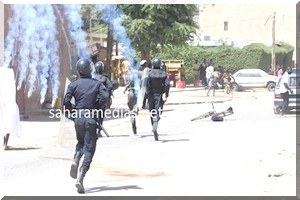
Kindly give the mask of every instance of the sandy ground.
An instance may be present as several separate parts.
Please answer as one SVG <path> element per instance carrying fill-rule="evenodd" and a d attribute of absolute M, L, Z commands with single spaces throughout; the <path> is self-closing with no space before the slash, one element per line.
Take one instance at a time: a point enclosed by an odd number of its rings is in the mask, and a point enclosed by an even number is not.
<path fill-rule="evenodd" d="M 237 93 L 232 96 L 227 96 L 221 91 L 217 91 L 215 97 L 206 97 L 204 90 L 191 88 L 186 90 L 172 89 L 159 126 L 160 141 L 155 142 L 151 129 L 148 111 L 141 111 L 137 119 L 138 127 L 138 135 L 132 135 L 129 118 L 106 120 L 104 124 L 111 137 L 103 137 L 98 140 L 98 145 L 91 168 L 87 174 L 85 180 L 86 195 L 99 196 L 229 196 L 296 196 L 296 114 L 290 114 L 284 117 L 274 116 L 272 109 L 272 93 L 262 91 Z M 69 171 L 75 144 L 73 122 L 67 121 L 63 122 L 47 119 L 47 116 L 30 116 L 30 120 L 22 121 L 23 136 L 19 139 L 12 137 L 10 141 L 11 151 L 0 150 L 1 166 L 1 192 L 5 195 L 32 195 L 69 196 L 78 195 L 74 186 L 75 180 L 69 177 Z M 205 119 L 191 122 L 192 118 L 212 109 L 212 100 L 216 110 L 225 110 L 231 105 L 235 111 L 234 115 L 226 117 L 223 122 L 213 122 L 209 119 Z M 119 88 L 112 103 L 114 108 L 126 108 L 126 95 Z"/>

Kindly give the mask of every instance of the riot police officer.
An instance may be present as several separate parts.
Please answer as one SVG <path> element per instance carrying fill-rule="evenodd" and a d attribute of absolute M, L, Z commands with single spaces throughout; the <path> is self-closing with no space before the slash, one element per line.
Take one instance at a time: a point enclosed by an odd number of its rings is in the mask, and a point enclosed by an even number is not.
<path fill-rule="evenodd" d="M 112 100 L 111 98 L 113 87 L 111 80 L 109 79 L 107 75 L 103 73 L 104 71 L 104 63 L 101 61 L 97 61 L 94 66 L 95 70 L 95 78 L 101 82 L 106 88 L 109 93 L 109 97 L 105 108 L 109 108 L 111 104 Z M 99 122 L 102 126 L 104 118 L 102 114 L 99 119 Z M 99 128 L 98 137 L 102 137 L 101 132 L 101 131 Z"/>
<path fill-rule="evenodd" d="M 83 184 L 83 180 L 86 174 L 90 167 L 96 148 L 96 143 L 98 138 L 96 134 L 97 125 L 96 118 L 98 117 L 93 115 L 94 111 L 104 106 L 108 98 L 108 93 L 104 85 L 99 81 L 95 79 L 92 79 L 91 73 L 92 69 L 91 60 L 85 58 L 79 59 L 76 64 L 77 70 L 80 78 L 70 83 L 67 90 L 64 100 L 63 104 L 66 110 L 72 111 L 72 117 L 74 117 L 75 126 L 77 142 L 76 147 L 73 163 L 72 163 L 70 172 L 70 176 L 75 179 L 77 178 L 76 185 L 78 193 L 83 193 L 85 192 Z M 78 170 L 80 159 L 84 154 L 84 158 L 78 174 Z M 71 102 L 71 100 L 74 96 L 75 104 L 74 106 Z"/>
<path fill-rule="evenodd" d="M 133 133 L 136 134 L 137 134 L 136 119 L 137 113 L 138 115 L 138 110 L 137 99 L 138 99 L 136 95 L 136 90 L 134 85 L 134 81 L 131 75 L 131 79 L 126 83 L 125 88 L 123 92 L 125 95 L 126 91 L 128 91 L 127 100 L 127 105 L 129 109 L 130 113 L 130 118 L 132 126 Z"/>
<path fill-rule="evenodd" d="M 113 86 L 111 81 L 107 75 L 103 73 L 104 71 L 104 63 L 101 61 L 97 61 L 99 62 L 96 62 L 94 66 L 95 68 L 95 78 L 101 82 L 107 89 L 109 93 L 109 97 L 110 97 L 112 92 Z"/>
<path fill-rule="evenodd" d="M 158 122 L 160 119 L 161 110 L 162 110 L 164 102 L 166 102 L 169 95 L 170 84 L 169 80 L 165 71 L 161 69 L 161 62 L 160 58 L 154 58 L 152 61 L 152 69 L 149 70 L 147 79 L 146 90 L 147 95 L 149 104 L 149 109 L 151 113 L 151 117 L 152 131 L 154 133 L 154 137 L 157 142 L 158 139 L 158 135 L 157 130 Z"/>

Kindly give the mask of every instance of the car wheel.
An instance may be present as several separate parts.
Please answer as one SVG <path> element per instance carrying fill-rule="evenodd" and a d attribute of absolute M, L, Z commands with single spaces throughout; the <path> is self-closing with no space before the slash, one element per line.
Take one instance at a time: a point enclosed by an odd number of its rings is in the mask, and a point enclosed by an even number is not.
<path fill-rule="evenodd" d="M 274 91 L 275 89 L 275 83 L 271 82 L 269 83 L 268 83 L 267 87 L 268 91 Z"/>
<path fill-rule="evenodd" d="M 239 87 L 237 83 L 232 83 L 232 90 L 235 91 L 239 91 Z"/>

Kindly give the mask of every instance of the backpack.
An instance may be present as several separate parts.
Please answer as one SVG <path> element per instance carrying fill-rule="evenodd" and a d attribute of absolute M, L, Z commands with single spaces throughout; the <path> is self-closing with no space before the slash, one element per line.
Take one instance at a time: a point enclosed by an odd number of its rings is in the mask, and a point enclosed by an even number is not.
<path fill-rule="evenodd" d="M 166 72 L 160 69 L 151 69 L 149 72 L 148 76 L 149 78 L 149 83 L 148 87 L 150 87 L 149 90 L 150 91 L 161 93 L 165 92 L 165 81 L 167 77 L 167 76 Z"/>

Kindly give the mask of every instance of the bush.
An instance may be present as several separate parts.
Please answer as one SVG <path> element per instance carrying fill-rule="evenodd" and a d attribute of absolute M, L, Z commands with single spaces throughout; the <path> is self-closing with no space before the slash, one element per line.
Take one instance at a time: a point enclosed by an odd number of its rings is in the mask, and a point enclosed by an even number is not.
<path fill-rule="evenodd" d="M 267 72 L 268 72 L 270 64 L 272 63 L 272 47 L 267 46 L 263 44 L 257 43 L 253 43 L 242 48 L 227 46 L 226 45 L 213 47 L 192 46 L 170 47 L 165 47 L 160 49 L 156 52 L 152 52 L 152 54 L 160 55 L 160 58 L 166 60 L 184 60 L 185 69 L 186 73 L 186 80 L 187 84 L 191 84 L 198 76 L 196 69 L 197 69 L 205 58 L 207 62 L 212 59 L 214 66 L 221 66 L 233 73 L 243 68 L 259 68 Z M 292 45 L 282 42 L 277 45 L 275 50 L 276 56 L 276 61 L 278 65 L 291 66 L 292 62 L 292 58 L 294 49 Z"/>

